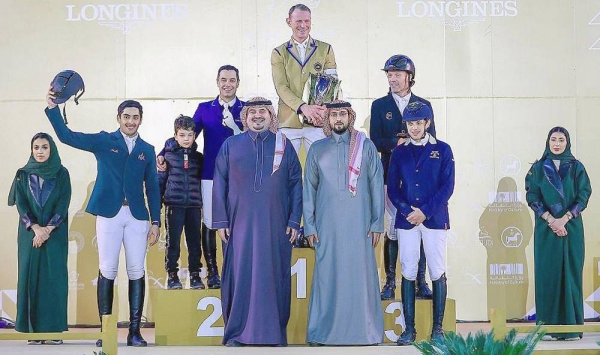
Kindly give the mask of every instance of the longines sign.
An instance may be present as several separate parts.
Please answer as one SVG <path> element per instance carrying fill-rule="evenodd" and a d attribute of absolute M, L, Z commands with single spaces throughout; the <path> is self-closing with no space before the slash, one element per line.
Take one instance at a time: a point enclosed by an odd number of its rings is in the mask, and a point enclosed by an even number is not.
<path fill-rule="evenodd" d="M 177 20 L 187 17 L 188 13 L 188 5 L 180 3 L 162 3 L 158 4 L 89 4 L 81 6 L 71 5 L 66 5 L 67 15 L 67 21 L 80 22 L 96 22 L 101 25 L 121 30 L 125 34 L 129 34 L 133 29 L 147 24 L 153 21 L 166 20 Z"/>
<path fill-rule="evenodd" d="M 455 1 L 396 1 L 398 17 L 403 18 L 408 18 L 412 17 L 421 18 L 428 18 L 433 21 L 452 27 L 455 31 L 459 31 L 470 23 L 477 22 L 483 22 L 489 17 L 516 17 L 518 13 L 517 0 L 493 0 L 489 1 L 479 0 Z"/>

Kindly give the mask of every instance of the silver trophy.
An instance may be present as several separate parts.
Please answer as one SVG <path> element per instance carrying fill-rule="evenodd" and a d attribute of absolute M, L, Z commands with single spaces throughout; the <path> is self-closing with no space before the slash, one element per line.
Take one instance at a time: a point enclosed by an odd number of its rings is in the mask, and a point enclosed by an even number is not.
<path fill-rule="evenodd" d="M 310 105 L 323 105 L 331 102 L 337 99 L 341 91 L 341 87 L 340 86 L 341 82 L 338 78 L 336 69 L 328 69 L 323 73 L 310 73 L 310 76 L 306 83 L 303 98 L 306 103 Z M 323 124 L 317 124 L 309 122 L 304 116 L 303 119 L 303 123 L 320 127 Z"/>

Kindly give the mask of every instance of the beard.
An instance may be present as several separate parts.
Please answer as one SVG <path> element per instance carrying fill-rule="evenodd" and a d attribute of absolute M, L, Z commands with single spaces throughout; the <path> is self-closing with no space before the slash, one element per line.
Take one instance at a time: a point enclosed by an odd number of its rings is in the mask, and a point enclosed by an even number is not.
<path fill-rule="evenodd" d="M 348 127 L 347 125 L 342 125 L 341 127 L 336 125 L 335 124 L 332 128 L 332 131 L 335 133 L 340 135 L 347 131 Z"/>

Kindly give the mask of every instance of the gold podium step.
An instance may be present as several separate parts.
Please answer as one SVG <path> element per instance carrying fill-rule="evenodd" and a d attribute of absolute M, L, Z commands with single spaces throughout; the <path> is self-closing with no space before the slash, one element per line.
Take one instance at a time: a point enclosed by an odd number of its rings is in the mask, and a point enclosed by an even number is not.
<path fill-rule="evenodd" d="M 149 291 L 154 293 L 152 297 L 155 325 L 155 334 L 156 344 L 165 346 L 188 345 L 204 346 L 209 345 L 220 345 L 224 328 L 219 290 L 166 290 L 161 289 Z M 310 249 L 294 249 L 291 262 L 292 287 L 291 314 L 287 329 L 289 345 L 305 345 L 309 301 L 314 263 L 314 252 Z M 402 331 L 404 324 L 404 318 L 402 312 L 402 305 L 400 300 L 382 301 L 382 309 L 384 313 L 384 341 L 388 343 L 394 342 Z M 417 340 L 427 340 L 431 332 L 432 318 L 431 300 L 416 300 L 416 316 Z M 443 326 L 446 331 L 456 331 L 455 301 L 447 298 L 445 316 Z"/>
<path fill-rule="evenodd" d="M 384 316 L 384 343 L 395 342 L 404 329 L 404 319 L 402 309 L 402 304 L 401 300 L 387 300 L 382 302 Z M 415 309 L 415 325 L 417 332 L 416 341 L 429 340 L 432 326 L 432 300 L 416 300 Z M 447 298 L 446 301 L 446 306 L 443 324 L 443 329 L 447 332 L 451 331 L 456 332 L 456 311 L 455 300 Z"/>

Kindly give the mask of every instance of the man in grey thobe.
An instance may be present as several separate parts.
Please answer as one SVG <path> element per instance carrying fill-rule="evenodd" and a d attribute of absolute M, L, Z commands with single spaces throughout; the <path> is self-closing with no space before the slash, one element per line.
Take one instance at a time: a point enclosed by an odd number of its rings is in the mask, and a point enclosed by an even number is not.
<path fill-rule="evenodd" d="M 307 342 L 312 345 L 365 345 L 381 343 L 383 339 L 383 316 L 379 292 L 379 282 L 374 250 L 384 229 L 384 198 L 383 169 L 375 145 L 361 132 L 356 131 L 353 126 L 356 115 L 349 102 L 337 100 L 327 106 L 327 116 L 323 130 L 327 137 L 314 143 L 308 153 L 305 169 L 303 197 L 304 229 L 311 245 L 315 247 L 316 263 L 313 278 L 308 321 Z"/>

